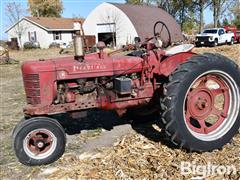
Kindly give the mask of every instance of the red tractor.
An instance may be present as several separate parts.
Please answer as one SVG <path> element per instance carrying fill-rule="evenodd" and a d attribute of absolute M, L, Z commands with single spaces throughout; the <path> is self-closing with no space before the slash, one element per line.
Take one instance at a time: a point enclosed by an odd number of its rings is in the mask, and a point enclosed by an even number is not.
<path fill-rule="evenodd" d="M 24 112 L 25 117 L 15 128 L 13 132 L 14 149 L 17 157 L 21 163 L 31 166 L 51 163 L 61 157 L 65 149 L 66 140 L 64 128 L 53 116 L 54 114 L 67 113 L 74 113 L 95 108 L 106 110 L 115 110 L 122 115 L 126 110 L 139 109 L 147 114 L 156 111 L 161 111 L 160 117 L 163 129 L 170 142 L 184 149 L 197 152 L 210 151 L 220 148 L 230 141 L 237 132 L 240 126 L 240 96 L 239 92 L 240 80 L 240 74 L 239 67 L 232 61 L 221 55 L 208 53 L 201 55 L 191 52 L 193 45 L 181 45 L 166 49 L 171 43 L 171 35 L 166 25 L 161 22 L 157 22 L 154 27 L 154 36 L 141 43 L 137 42 L 132 51 L 127 55 L 119 55 L 111 56 L 103 51 L 105 43 L 98 43 L 99 52 L 85 55 L 83 51 L 82 38 L 79 27 L 76 32 L 76 36 L 74 40 L 75 48 L 75 56 L 48 60 L 28 61 L 22 65 L 22 73 L 27 102 Z M 169 40 L 163 42 L 162 32 L 164 28 Z M 155 28 L 161 24 L 161 31 Z"/>

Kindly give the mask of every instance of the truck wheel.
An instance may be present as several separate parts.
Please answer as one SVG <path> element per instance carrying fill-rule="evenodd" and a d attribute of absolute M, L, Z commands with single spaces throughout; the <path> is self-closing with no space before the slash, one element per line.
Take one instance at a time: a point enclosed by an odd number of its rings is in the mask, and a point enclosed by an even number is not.
<path fill-rule="evenodd" d="M 233 37 L 232 36 L 230 43 L 229 41 L 229 45 L 234 45 L 234 41 L 235 41 Z"/>
<path fill-rule="evenodd" d="M 214 42 L 213 46 L 216 47 L 218 46 L 218 39 L 215 39 Z"/>
<path fill-rule="evenodd" d="M 20 122 L 15 129 L 13 133 L 13 145 L 15 153 L 17 157 L 22 164 L 30 166 L 47 164 L 51 163 L 55 161 L 62 156 L 65 150 L 66 138 L 65 133 L 61 125 L 54 119 L 49 118 L 45 117 L 35 117 L 37 118 L 32 118 L 24 121 L 20 121 Z"/>
<path fill-rule="evenodd" d="M 192 57 L 188 62 L 181 64 L 175 72 L 169 77 L 170 81 L 164 87 L 164 98 L 161 105 L 164 112 L 162 116 L 162 120 L 164 124 L 164 129 L 171 142 L 190 151 L 195 151 L 200 152 L 205 151 L 209 151 L 220 148 L 230 141 L 233 136 L 237 133 L 240 126 L 240 114 L 239 110 L 240 106 L 240 97 L 239 93 L 240 81 L 240 71 L 237 65 L 224 56 L 216 54 L 205 54 Z"/>

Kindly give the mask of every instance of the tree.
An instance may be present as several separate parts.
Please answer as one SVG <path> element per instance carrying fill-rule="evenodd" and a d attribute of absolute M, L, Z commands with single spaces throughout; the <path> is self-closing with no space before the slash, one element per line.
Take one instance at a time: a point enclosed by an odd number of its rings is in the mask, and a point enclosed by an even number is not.
<path fill-rule="evenodd" d="M 191 13 L 190 14 L 188 19 L 185 19 L 187 20 L 183 23 L 183 27 L 182 29 L 184 33 L 189 34 L 193 34 L 195 30 L 197 30 L 199 27 L 199 25 L 196 21 L 194 17 L 195 16 L 193 12 Z"/>
<path fill-rule="evenodd" d="M 229 26 L 230 24 L 227 18 L 225 17 L 223 20 L 222 25 L 225 26 Z"/>
<path fill-rule="evenodd" d="M 177 18 L 177 15 L 179 15 L 178 13 L 180 10 L 182 6 L 181 7 L 182 2 L 181 1 L 173 0 L 152 0 L 152 2 L 151 0 L 152 4 L 157 5 L 157 7 L 161 8 L 168 12 L 170 14 L 175 18 Z"/>
<path fill-rule="evenodd" d="M 236 0 L 212 0 L 213 17 L 214 19 L 214 27 L 216 27 L 220 26 L 220 20 L 225 13 L 230 9 L 231 9 L 231 8 Z"/>
<path fill-rule="evenodd" d="M 61 17 L 61 15 L 63 11 L 63 5 L 61 0 L 28 0 L 28 10 L 31 14 L 32 16 L 37 17 Z"/>
<path fill-rule="evenodd" d="M 231 10 L 234 15 L 234 19 L 233 24 L 237 26 L 238 29 L 240 29 L 240 1 L 238 2 L 236 2 L 233 8 L 231 9 L 233 10 Z"/>
<path fill-rule="evenodd" d="M 193 7 L 192 5 L 192 1 L 190 0 L 184 0 L 180 1 L 176 1 L 180 3 L 179 6 L 179 13 L 178 18 L 179 16 L 178 20 L 181 25 L 181 29 L 183 30 L 183 26 L 184 24 L 187 20 L 188 18 L 189 20 L 189 11 L 190 13 Z"/>
<path fill-rule="evenodd" d="M 219 0 L 213 0 L 213 15 L 214 23 L 214 27 L 218 27 L 218 25 L 219 13 L 218 15 L 219 11 L 218 8 L 220 8 L 219 5 Z"/>
<path fill-rule="evenodd" d="M 25 9 L 22 8 L 20 3 L 17 3 L 14 2 L 6 4 L 6 15 L 8 18 L 11 24 L 13 24 L 17 23 L 13 28 L 14 31 L 17 36 L 18 42 L 21 49 L 23 48 L 22 41 L 22 36 L 25 32 L 27 28 L 27 27 L 23 25 L 19 22 L 24 15 L 25 13 Z"/>
<path fill-rule="evenodd" d="M 148 5 L 150 4 L 150 0 L 126 0 L 127 5 L 128 4 L 141 5 L 145 4 Z"/>
<path fill-rule="evenodd" d="M 204 11 L 207 7 L 211 5 L 212 2 L 209 0 L 194 0 L 196 1 L 192 1 L 195 9 L 196 9 L 197 15 L 198 18 L 199 16 L 199 19 L 197 19 L 200 25 L 199 28 L 199 32 L 203 32 L 202 31 L 204 27 Z"/>

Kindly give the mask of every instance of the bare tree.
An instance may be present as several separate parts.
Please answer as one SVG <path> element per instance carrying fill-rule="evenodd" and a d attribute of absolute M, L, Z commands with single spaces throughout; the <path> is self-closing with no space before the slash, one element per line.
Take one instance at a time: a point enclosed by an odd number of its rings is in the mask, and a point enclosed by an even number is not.
<path fill-rule="evenodd" d="M 199 32 L 201 32 L 203 30 L 204 26 L 204 10 L 212 4 L 213 3 L 209 0 L 194 0 L 196 1 L 192 1 L 194 6 L 194 9 L 195 7 L 198 15 L 199 13 L 199 18 L 197 18 L 200 25 L 199 28 Z"/>
<path fill-rule="evenodd" d="M 158 7 L 163 9 L 173 16 L 175 19 L 177 16 L 177 14 L 179 10 L 180 6 L 179 4 L 181 1 L 178 2 L 173 0 L 151 0 L 151 2 L 152 4 L 157 6 Z"/>
<path fill-rule="evenodd" d="M 6 6 L 6 15 L 8 18 L 11 24 L 13 24 L 17 23 L 13 28 L 14 31 L 17 36 L 20 48 L 23 48 L 22 41 L 22 36 L 25 32 L 27 28 L 27 27 L 20 24 L 19 22 L 20 20 L 24 15 L 26 11 L 26 10 L 22 8 L 20 3 L 11 2 L 13 3 L 8 3 Z"/>
<path fill-rule="evenodd" d="M 238 2 L 234 2 L 236 3 L 234 4 L 232 10 L 231 8 L 231 12 L 232 12 L 234 17 L 233 21 L 234 22 L 232 23 L 236 25 L 239 30 L 240 28 L 240 1 L 236 1 Z"/>
<path fill-rule="evenodd" d="M 213 0 L 212 3 L 213 14 L 214 20 L 214 27 L 218 27 L 220 24 L 220 20 L 224 15 L 226 12 L 227 11 L 233 7 L 234 3 L 237 0 Z"/>

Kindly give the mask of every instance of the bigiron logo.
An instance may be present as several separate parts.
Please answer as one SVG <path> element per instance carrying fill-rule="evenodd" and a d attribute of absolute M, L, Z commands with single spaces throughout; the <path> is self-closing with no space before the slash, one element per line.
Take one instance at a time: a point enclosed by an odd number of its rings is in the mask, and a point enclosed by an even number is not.
<path fill-rule="evenodd" d="M 180 167 L 181 175 L 187 176 L 191 176 L 192 178 L 190 179 L 201 179 L 212 176 L 218 176 L 231 175 L 235 175 L 237 174 L 237 170 L 235 166 L 233 165 L 219 165 L 213 164 L 210 162 L 206 163 L 208 164 L 206 165 L 197 164 L 195 161 L 191 162 L 182 161 Z"/>

